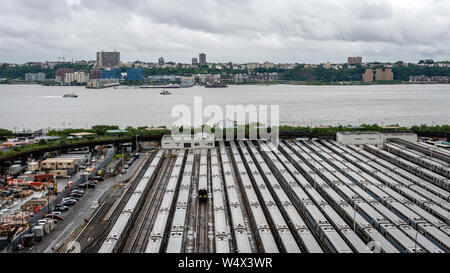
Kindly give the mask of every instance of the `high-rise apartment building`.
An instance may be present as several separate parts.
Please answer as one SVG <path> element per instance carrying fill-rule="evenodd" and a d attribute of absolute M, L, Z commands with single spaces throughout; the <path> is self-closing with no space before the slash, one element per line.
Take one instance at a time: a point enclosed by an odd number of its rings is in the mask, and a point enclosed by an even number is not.
<path fill-rule="evenodd" d="M 106 68 L 110 68 L 119 67 L 120 65 L 120 52 L 115 52 L 117 51 L 112 52 L 108 52 L 100 51 L 102 52 L 97 52 L 97 67 L 101 67 L 101 68 L 105 67 Z"/>
<path fill-rule="evenodd" d="M 362 57 L 358 56 L 356 57 L 348 57 L 348 61 L 347 62 L 349 65 L 362 64 Z"/>
<path fill-rule="evenodd" d="M 198 64 L 198 60 L 195 56 L 193 59 L 192 57 L 192 63 L 193 65 Z"/>
<path fill-rule="evenodd" d="M 158 65 L 164 65 L 165 63 L 165 61 L 163 57 L 160 57 L 158 60 Z"/>
<path fill-rule="evenodd" d="M 69 73 L 73 73 L 74 71 L 74 69 L 72 68 L 58 68 L 56 71 L 55 77 L 55 81 L 58 82 L 64 82 L 65 80 L 65 74 Z"/>
<path fill-rule="evenodd" d="M 200 53 L 199 56 L 199 63 L 202 64 L 206 64 L 206 54 L 204 53 Z"/>
<path fill-rule="evenodd" d="M 75 72 L 71 73 L 67 73 L 65 74 L 64 83 L 70 83 L 74 82 L 81 83 L 86 83 L 89 79 L 89 75 L 87 71 L 82 70 Z"/>

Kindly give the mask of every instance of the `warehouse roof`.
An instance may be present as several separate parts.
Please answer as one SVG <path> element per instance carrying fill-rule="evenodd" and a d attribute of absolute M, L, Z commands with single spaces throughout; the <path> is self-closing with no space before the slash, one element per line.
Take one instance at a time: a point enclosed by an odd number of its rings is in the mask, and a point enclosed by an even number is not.
<path fill-rule="evenodd" d="M 94 133 L 86 132 L 80 132 L 76 133 L 72 133 L 69 135 L 76 136 L 86 136 L 95 135 Z"/>
<path fill-rule="evenodd" d="M 105 132 L 110 133 L 127 133 L 130 131 L 124 130 L 108 130 Z"/>

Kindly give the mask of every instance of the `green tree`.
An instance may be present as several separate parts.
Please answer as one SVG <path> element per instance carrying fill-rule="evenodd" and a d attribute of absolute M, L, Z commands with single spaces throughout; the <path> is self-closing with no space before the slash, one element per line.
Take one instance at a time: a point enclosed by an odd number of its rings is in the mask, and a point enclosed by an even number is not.
<path fill-rule="evenodd" d="M 0 128 L 0 136 L 12 136 L 13 134 L 13 132 L 7 129 L 4 129 Z"/>

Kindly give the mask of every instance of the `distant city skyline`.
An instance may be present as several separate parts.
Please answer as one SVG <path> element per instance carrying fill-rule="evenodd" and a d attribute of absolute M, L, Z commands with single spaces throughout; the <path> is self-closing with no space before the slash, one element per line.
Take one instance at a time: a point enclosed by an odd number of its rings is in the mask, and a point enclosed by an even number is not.
<path fill-rule="evenodd" d="M 206 53 L 208 62 L 226 62 L 241 63 L 269 61 L 275 63 L 345 63 L 348 56 L 362 56 L 365 62 L 394 62 L 399 60 L 415 63 L 422 59 L 447 60 L 450 55 L 450 22 L 447 17 L 450 12 L 450 1 L 428 0 L 407 1 L 403 0 L 390 1 L 386 0 L 318 0 L 292 1 L 288 0 L 277 2 L 265 0 L 229 1 L 196 0 L 189 4 L 190 11 L 186 12 L 184 0 L 157 1 L 134 0 L 132 6 L 122 1 L 51 0 L 33 1 L 3 0 L 0 12 L 0 62 L 21 63 L 32 61 L 55 61 L 63 57 L 67 60 L 94 60 L 96 51 L 120 51 L 122 61 L 156 62 L 162 55 L 167 62 L 189 63 L 202 52 Z"/>

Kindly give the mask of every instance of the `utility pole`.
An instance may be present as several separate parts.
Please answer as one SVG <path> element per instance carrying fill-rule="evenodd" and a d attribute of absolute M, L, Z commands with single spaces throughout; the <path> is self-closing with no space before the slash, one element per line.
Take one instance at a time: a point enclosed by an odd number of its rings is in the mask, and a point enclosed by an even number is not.
<path fill-rule="evenodd" d="M 124 148 L 122 144 L 122 171 L 124 168 Z"/>
<path fill-rule="evenodd" d="M 140 150 L 138 148 L 138 134 L 136 134 L 136 145 L 135 143 L 136 147 L 136 151 Z"/>

